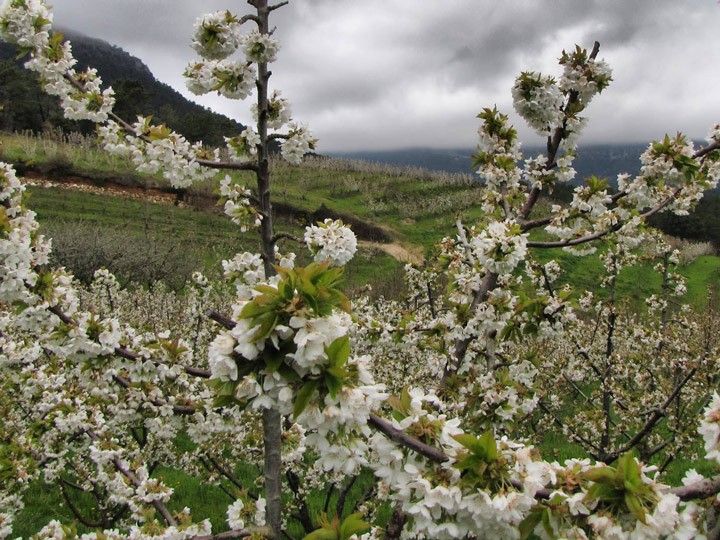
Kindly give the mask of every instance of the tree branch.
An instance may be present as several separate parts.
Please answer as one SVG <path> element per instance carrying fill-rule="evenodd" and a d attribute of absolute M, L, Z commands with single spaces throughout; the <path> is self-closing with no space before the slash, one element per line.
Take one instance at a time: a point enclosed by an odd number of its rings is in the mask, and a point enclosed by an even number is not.
<path fill-rule="evenodd" d="M 120 357 L 132 361 L 137 361 L 146 360 L 125 347 L 116 347 L 113 352 Z M 74 325 L 72 318 L 65 314 L 59 306 L 51 306 L 46 309 L 50 312 L 57 316 L 64 324 L 70 325 Z M 202 378 L 210 378 L 211 374 L 210 371 L 188 366 L 182 366 L 184 370 L 187 374 Z M 157 365 L 165 365 L 164 363 L 153 359 L 149 360 Z"/>
<path fill-rule="evenodd" d="M 265 527 L 258 528 L 237 530 L 228 531 L 214 535 L 198 536 L 193 537 L 192 540 L 232 540 L 246 538 L 256 535 L 260 538 L 271 538 L 272 534 L 269 528 Z"/>
<path fill-rule="evenodd" d="M 677 385 L 671 394 L 663 403 L 660 407 L 654 409 L 652 413 L 641 430 L 637 433 L 624 446 L 617 450 L 606 455 L 608 462 L 613 461 L 622 454 L 634 448 L 638 443 L 642 441 L 664 415 L 666 410 L 679 394 L 684 386 L 689 382 L 696 372 L 698 368 L 692 368 L 686 375 Z"/>
<path fill-rule="evenodd" d="M 604 237 L 611 233 L 616 232 L 626 225 L 626 222 L 619 222 L 608 229 L 573 239 L 546 242 L 530 241 L 527 242 L 527 247 L 531 248 L 550 248 L 569 247 L 584 244 Z M 644 219 L 652 216 L 669 205 L 677 196 L 682 191 L 682 187 L 678 187 L 671 195 L 659 204 L 639 216 Z"/>
<path fill-rule="evenodd" d="M 336 514 L 338 518 L 342 521 L 346 499 L 350 491 L 357 480 L 359 476 L 355 475 L 350 480 L 344 487 L 340 493 L 338 499 L 336 506 Z"/>
<path fill-rule="evenodd" d="M 76 519 L 85 526 L 91 529 L 96 529 L 102 527 L 102 523 L 93 521 L 84 516 L 68 494 L 66 488 L 66 484 L 77 489 L 78 487 L 67 481 L 61 478 L 58 483 L 62 496 L 66 504 Z M 82 488 L 78 490 L 85 492 Z"/>
<path fill-rule="evenodd" d="M 410 449 L 434 462 L 441 463 L 449 460 L 449 457 L 441 450 L 426 444 L 401 430 L 397 429 L 389 422 L 371 413 L 368 424 L 384 434 L 390 439 L 395 442 Z"/>
<path fill-rule="evenodd" d="M 284 0 L 286 1 L 279 2 L 278 4 L 272 5 L 268 7 L 268 11 L 271 12 L 289 4 L 289 0 Z"/>

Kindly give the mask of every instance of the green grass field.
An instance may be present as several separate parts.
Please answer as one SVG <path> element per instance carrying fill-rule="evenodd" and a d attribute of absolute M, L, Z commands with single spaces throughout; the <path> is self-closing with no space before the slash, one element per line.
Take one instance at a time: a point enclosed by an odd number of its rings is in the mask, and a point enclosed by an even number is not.
<path fill-rule="evenodd" d="M 461 176 L 430 173 L 415 174 L 397 169 L 316 158 L 299 167 L 273 161 L 273 198 L 294 210 L 278 218 L 278 229 L 299 235 L 305 224 L 293 214 L 313 213 L 322 207 L 356 218 L 361 222 L 381 227 L 395 243 L 415 253 L 430 254 L 434 245 L 445 236 L 453 234 L 457 218 L 469 224 L 482 217 L 478 204 L 478 186 Z M 251 250 L 256 246 L 253 233 L 242 234 L 222 216 L 210 213 L 110 198 L 81 193 L 36 188 L 30 203 L 50 229 L 81 221 L 105 230 L 126 230 L 132 236 L 152 234 L 184 247 L 181 252 L 195 251 L 203 269 L 210 270 L 222 259 L 239 250 Z M 136 175 L 127 160 L 111 156 L 95 148 L 87 139 L 80 145 L 21 135 L 0 134 L 0 158 L 51 175 L 72 175 L 95 179 L 100 184 L 107 179 L 131 186 L 169 187 L 161 178 Z M 352 290 L 366 283 L 374 284 L 378 293 L 391 294 L 399 289 L 401 264 L 379 250 L 363 250 L 348 270 L 348 284 Z M 716 287 L 720 278 L 720 258 L 704 255 L 682 270 L 688 279 L 687 301 L 699 308 L 705 305 L 708 291 Z M 596 289 L 601 270 L 597 256 L 576 257 L 558 250 L 537 253 L 541 260 L 557 259 L 565 271 L 564 281 L 580 288 Z M 619 284 L 621 293 L 633 302 L 659 290 L 660 278 L 649 271 L 650 265 L 640 265 L 625 270 Z M 209 183 L 191 188 L 190 193 L 210 199 L 217 188 Z M 251 186 L 249 173 L 238 173 Z M 285 249 L 303 252 L 289 244 Z M 541 202 L 539 212 L 548 205 Z"/>

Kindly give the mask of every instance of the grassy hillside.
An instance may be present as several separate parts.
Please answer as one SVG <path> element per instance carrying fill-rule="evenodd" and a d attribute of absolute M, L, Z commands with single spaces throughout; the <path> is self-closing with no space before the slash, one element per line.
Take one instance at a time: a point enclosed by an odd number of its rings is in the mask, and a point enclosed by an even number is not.
<path fill-rule="evenodd" d="M 350 222 L 361 239 L 373 241 L 374 249 L 367 243 L 347 272 L 352 289 L 366 283 L 375 284 L 378 293 L 393 294 L 400 285 L 401 263 L 380 250 L 405 253 L 405 259 L 416 260 L 422 255 L 429 256 L 438 241 L 454 232 L 457 218 L 467 223 L 483 218 L 479 205 L 479 185 L 468 175 L 449 174 L 317 157 L 308 160 L 301 166 L 292 166 L 280 161 L 273 161 L 273 193 L 279 229 L 300 235 L 305 225 L 325 216 L 338 216 Z M 254 249 L 256 236 L 251 232 L 244 235 L 214 208 L 216 185 L 207 183 L 192 187 L 187 196 L 188 208 L 179 208 L 168 204 L 158 205 L 142 199 L 129 201 L 100 195 L 60 189 L 33 188 L 33 207 L 60 247 L 62 238 L 81 238 L 85 229 L 104 231 L 107 238 L 115 238 L 121 230 L 124 237 L 144 240 L 138 244 L 166 246 L 152 249 L 153 253 L 178 247 L 174 260 L 184 276 L 197 259 L 206 270 L 216 266 L 219 260 L 239 250 Z M 4 134 L 0 136 L 0 159 L 16 164 L 20 172 L 52 179 L 74 179 L 101 187 L 111 185 L 140 192 L 150 188 L 171 198 L 169 187 L 162 178 L 137 175 L 128 161 L 108 154 L 94 147 L 90 139 L 59 137 L 53 139 Z M 716 289 L 720 276 L 720 258 L 708 255 L 697 259 L 683 269 L 688 279 L 688 300 L 699 307 L 705 304 L 709 289 Z M 601 269 L 597 256 L 577 258 L 559 250 L 549 250 L 540 254 L 541 259 L 556 258 L 566 270 L 565 280 L 580 288 L 596 289 Z M 659 290 L 659 277 L 649 272 L 651 266 L 642 264 L 625 271 L 620 282 L 621 291 L 633 301 Z M 237 173 L 251 186 L 252 178 L 249 173 Z M 283 249 L 302 252 L 290 244 Z M 540 212 L 550 203 L 540 202 Z M 192 253 L 192 262 L 182 261 Z"/>

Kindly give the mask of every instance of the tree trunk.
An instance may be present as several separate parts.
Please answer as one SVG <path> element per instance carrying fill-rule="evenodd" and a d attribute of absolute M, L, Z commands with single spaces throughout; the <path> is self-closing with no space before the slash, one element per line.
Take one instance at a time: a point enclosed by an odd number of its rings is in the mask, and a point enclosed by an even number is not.
<path fill-rule="evenodd" d="M 265 273 L 267 279 L 275 274 L 274 263 L 273 218 L 270 197 L 270 183 L 267 114 L 268 116 L 268 82 L 270 75 L 266 61 L 258 64 L 257 98 L 258 102 L 258 134 L 261 140 L 258 151 L 257 189 L 262 213 L 261 232 L 261 252 L 263 257 Z M 273 534 L 273 538 L 278 539 L 282 537 L 281 519 L 282 511 L 281 496 L 282 486 L 281 467 L 281 439 L 282 431 L 281 416 L 276 409 L 267 409 L 263 413 L 264 461 L 265 495 L 266 501 L 266 521 Z M 264 34 L 269 33 L 269 12 L 267 0 L 252 0 L 257 10 L 259 31 Z"/>

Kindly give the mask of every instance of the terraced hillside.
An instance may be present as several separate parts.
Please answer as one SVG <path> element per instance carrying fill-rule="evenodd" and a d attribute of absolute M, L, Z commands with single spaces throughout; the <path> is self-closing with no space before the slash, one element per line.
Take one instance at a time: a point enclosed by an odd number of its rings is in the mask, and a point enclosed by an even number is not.
<path fill-rule="evenodd" d="M 55 243 L 57 261 L 73 269 L 83 279 L 98 265 L 108 265 L 122 276 L 133 275 L 149 282 L 158 278 L 180 285 L 197 267 L 210 273 L 217 272 L 219 261 L 241 250 L 255 250 L 255 236 L 251 233 L 243 234 L 222 215 L 216 204 L 216 185 L 211 183 L 195 186 L 185 193 L 174 192 L 161 178 L 137 175 L 128 161 L 110 155 L 95 147 L 89 138 L 58 136 L 54 138 L 4 134 L 0 136 L 0 159 L 16 164 L 20 172 L 33 179 L 31 205 Z M 297 167 L 273 161 L 273 194 L 281 231 L 299 237 L 307 224 L 326 217 L 340 217 L 352 225 L 361 242 L 361 251 L 348 269 L 348 287 L 354 291 L 372 284 L 375 294 L 396 295 L 402 286 L 402 266 L 407 262 L 418 263 L 431 256 L 435 245 L 445 236 L 453 234 L 456 221 L 473 222 L 484 218 L 478 204 L 480 186 L 471 176 L 316 157 Z M 697 306 L 707 303 L 708 291 L 720 283 L 720 261 L 707 246 L 688 259 L 684 271 L 689 279 L 688 299 Z M 558 250 L 548 250 L 544 258 L 557 258 L 567 273 L 564 279 L 580 287 L 593 289 L 601 270 L 596 257 L 576 258 Z M 626 270 L 620 287 L 629 298 L 639 298 L 659 288 L 659 280 L 646 279 L 648 267 L 642 265 Z M 547 200 L 537 208 L 539 214 L 551 203 Z M 290 243 L 284 249 L 302 252 Z"/>

